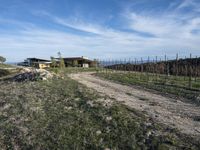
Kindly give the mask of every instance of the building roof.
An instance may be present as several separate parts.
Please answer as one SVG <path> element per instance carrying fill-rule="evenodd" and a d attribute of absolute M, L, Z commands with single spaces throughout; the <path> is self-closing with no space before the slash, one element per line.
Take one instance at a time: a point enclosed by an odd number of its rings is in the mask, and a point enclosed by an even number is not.
<path fill-rule="evenodd" d="M 43 59 L 37 58 L 27 58 L 27 60 L 38 61 L 43 61 L 44 62 L 45 61 L 49 62 L 51 61 Z"/>
<path fill-rule="evenodd" d="M 83 60 L 91 62 L 93 61 L 89 59 L 84 57 L 67 57 L 62 59 L 67 60 Z"/>
<path fill-rule="evenodd" d="M 47 61 L 48 62 L 40 61 L 38 62 L 34 62 L 34 64 L 51 64 L 53 62 Z"/>

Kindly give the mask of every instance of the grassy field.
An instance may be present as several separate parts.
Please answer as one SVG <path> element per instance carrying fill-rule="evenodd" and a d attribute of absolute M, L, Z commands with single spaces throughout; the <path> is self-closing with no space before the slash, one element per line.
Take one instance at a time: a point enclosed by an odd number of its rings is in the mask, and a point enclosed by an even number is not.
<path fill-rule="evenodd" d="M 174 76 L 157 75 L 149 73 L 128 72 L 112 72 L 108 70 L 107 71 L 95 73 L 97 74 L 95 75 L 105 78 L 109 80 L 116 81 L 124 84 L 131 85 L 139 85 L 139 86 L 151 89 L 162 92 L 163 93 L 173 94 L 173 95 L 186 98 L 195 103 L 200 104 L 200 102 L 198 98 L 199 95 L 200 97 L 200 78 L 196 78 L 196 82 L 194 78 L 193 78 L 191 83 L 191 87 L 189 87 L 188 77 Z"/>
<path fill-rule="evenodd" d="M 6 68 L 13 68 L 14 66 L 13 65 L 5 64 L 0 63 L 0 67 L 1 69 Z"/>
<path fill-rule="evenodd" d="M 178 131 L 170 129 L 153 121 L 136 111 L 114 101 L 109 99 L 109 97 L 102 97 L 92 90 L 88 89 L 82 85 L 70 79 L 66 76 L 69 71 L 63 70 L 65 71 L 57 71 L 63 75 L 64 75 L 64 79 L 55 78 L 47 81 L 25 82 L 18 83 L 1 81 L 0 85 L 0 145 L 1 149 L 77 149 L 109 149 L 164 149 L 196 149 L 200 146 L 199 139 L 186 136 L 178 133 Z"/>

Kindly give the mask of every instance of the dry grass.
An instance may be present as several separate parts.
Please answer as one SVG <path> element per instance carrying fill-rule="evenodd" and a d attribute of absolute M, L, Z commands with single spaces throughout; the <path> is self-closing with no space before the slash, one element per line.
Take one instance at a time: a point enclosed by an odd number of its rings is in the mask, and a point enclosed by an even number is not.
<path fill-rule="evenodd" d="M 115 102 L 107 107 L 104 102 L 110 99 L 107 97 L 103 97 L 72 80 L 66 77 L 63 79 L 55 79 L 47 81 L 27 82 L 20 83 L 10 82 L 0 82 L 0 145 L 1 149 L 86 149 L 104 149 L 108 148 L 113 149 L 169 149 L 176 148 L 181 149 L 188 148 L 198 149 L 199 143 L 197 139 L 195 140 L 189 137 L 180 134 L 175 131 L 154 122 L 142 114 Z"/>

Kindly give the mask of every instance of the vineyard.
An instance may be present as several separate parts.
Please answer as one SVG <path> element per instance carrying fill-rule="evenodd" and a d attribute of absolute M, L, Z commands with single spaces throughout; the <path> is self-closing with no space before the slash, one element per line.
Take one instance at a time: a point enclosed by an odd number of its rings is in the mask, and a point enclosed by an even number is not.
<path fill-rule="evenodd" d="M 182 76 L 186 76 L 199 77 L 200 75 L 200 58 L 189 58 L 185 59 L 181 59 L 166 61 L 151 61 L 149 60 L 145 63 L 144 64 L 142 59 L 140 62 L 134 61 L 136 62 L 130 61 L 126 61 L 126 59 L 123 63 L 122 60 L 119 64 L 119 61 L 117 64 L 113 64 L 114 62 L 110 63 L 114 65 L 109 65 L 105 67 L 107 68 L 117 70 L 129 71 L 146 72 L 158 74 L 175 75 Z"/>
<path fill-rule="evenodd" d="M 197 58 L 191 58 L 168 60 L 166 59 L 157 61 L 157 58 L 153 60 L 149 59 L 145 61 L 142 59 L 139 61 L 135 59 L 135 61 L 128 60 L 120 61 L 107 61 L 107 63 L 101 61 L 100 63 L 102 67 L 98 72 L 97 75 L 106 79 L 119 82 L 124 84 L 131 85 L 136 85 L 140 86 L 144 88 L 153 89 L 162 93 L 170 94 L 188 99 L 200 105 L 200 58 L 196 57 Z"/>

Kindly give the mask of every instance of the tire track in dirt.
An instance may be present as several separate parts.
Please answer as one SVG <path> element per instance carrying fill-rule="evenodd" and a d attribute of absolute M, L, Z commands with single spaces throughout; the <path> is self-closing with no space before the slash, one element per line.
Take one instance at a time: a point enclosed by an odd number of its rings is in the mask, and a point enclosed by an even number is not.
<path fill-rule="evenodd" d="M 150 117 L 159 122 L 169 126 L 172 128 L 176 128 L 183 133 L 191 135 L 200 136 L 200 107 L 193 104 L 185 103 L 181 101 L 170 98 L 141 89 L 124 85 L 101 79 L 101 78 L 94 76 L 90 73 L 87 72 L 85 73 L 70 74 L 69 76 L 73 79 L 87 86 L 88 87 L 93 89 L 100 93 L 116 100 L 122 102 L 126 105 L 137 110 L 144 112 Z"/>

